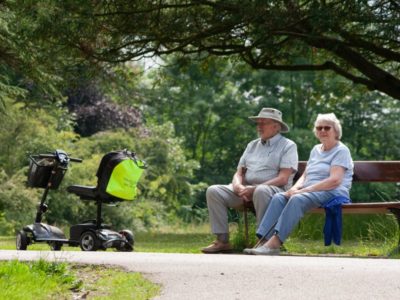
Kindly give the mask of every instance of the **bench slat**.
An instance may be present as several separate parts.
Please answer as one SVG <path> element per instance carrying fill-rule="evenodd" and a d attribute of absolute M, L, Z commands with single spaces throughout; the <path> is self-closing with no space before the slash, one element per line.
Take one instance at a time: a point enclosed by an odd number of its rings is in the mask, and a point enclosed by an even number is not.
<path fill-rule="evenodd" d="M 354 181 L 359 182 L 400 182 L 400 161 L 355 161 L 354 176 Z"/>
<path fill-rule="evenodd" d="M 400 182 L 400 161 L 354 161 L 354 171 L 353 182 Z M 307 163 L 306 161 L 300 161 L 298 167 L 298 171 L 295 177 L 294 182 L 299 178 L 304 171 Z"/>
<path fill-rule="evenodd" d="M 400 202 L 374 202 L 372 203 L 357 203 L 343 204 L 342 207 L 342 213 L 345 214 L 377 214 L 381 213 L 384 214 L 389 212 L 388 210 L 392 208 L 393 209 L 400 209 Z M 324 208 L 317 208 L 310 211 L 312 213 L 323 213 L 325 212 Z"/>

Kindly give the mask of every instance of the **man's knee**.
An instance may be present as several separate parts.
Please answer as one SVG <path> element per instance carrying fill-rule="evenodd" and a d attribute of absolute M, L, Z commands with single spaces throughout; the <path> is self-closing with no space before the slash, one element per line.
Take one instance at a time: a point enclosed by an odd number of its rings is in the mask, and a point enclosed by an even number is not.
<path fill-rule="evenodd" d="M 275 192 L 270 186 L 266 185 L 258 185 L 255 189 L 253 195 L 253 200 L 254 202 L 261 201 L 269 202 L 272 197 L 275 193 Z"/>
<path fill-rule="evenodd" d="M 209 199 L 213 198 L 213 197 L 217 192 L 217 185 L 211 185 L 213 186 L 209 186 L 206 191 L 206 198 L 208 202 L 209 200 Z"/>
<path fill-rule="evenodd" d="M 220 198 L 221 194 L 220 196 L 221 190 L 221 186 L 219 185 L 211 185 L 213 186 L 209 186 L 206 191 L 206 197 L 207 203 L 211 203 L 215 201 Z"/>
<path fill-rule="evenodd" d="M 274 192 L 272 188 L 268 185 L 257 185 L 254 191 L 254 195 L 263 195 L 263 196 L 267 195 L 271 197 L 273 196 Z"/>

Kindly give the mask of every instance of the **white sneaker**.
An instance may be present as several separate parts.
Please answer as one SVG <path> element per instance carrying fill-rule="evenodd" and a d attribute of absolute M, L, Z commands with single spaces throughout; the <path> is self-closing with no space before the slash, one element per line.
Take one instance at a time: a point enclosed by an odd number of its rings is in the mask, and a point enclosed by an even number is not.
<path fill-rule="evenodd" d="M 245 248 L 243 251 L 244 254 L 252 255 L 253 254 L 253 250 L 256 248 Z"/>
<path fill-rule="evenodd" d="M 280 251 L 280 249 L 275 249 L 269 248 L 265 246 L 261 246 L 255 249 L 252 249 L 252 251 L 251 253 L 255 255 L 279 255 Z"/>

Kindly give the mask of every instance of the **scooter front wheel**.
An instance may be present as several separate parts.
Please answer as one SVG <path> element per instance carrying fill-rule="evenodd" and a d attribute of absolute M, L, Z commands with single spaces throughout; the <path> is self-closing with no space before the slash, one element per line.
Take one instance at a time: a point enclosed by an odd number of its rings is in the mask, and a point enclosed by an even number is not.
<path fill-rule="evenodd" d="M 91 231 L 87 231 L 83 233 L 82 234 L 80 240 L 80 248 L 84 251 L 95 251 L 99 249 L 99 242 L 95 233 Z"/>
<path fill-rule="evenodd" d="M 52 251 L 60 251 L 62 249 L 63 243 L 61 242 L 50 242 L 49 245 Z"/>
<path fill-rule="evenodd" d="M 28 238 L 26 232 L 25 232 L 22 230 L 18 232 L 16 238 L 16 249 L 19 250 L 27 250 L 28 242 Z"/>
<path fill-rule="evenodd" d="M 127 243 L 123 243 L 125 244 L 122 246 L 120 246 L 120 245 L 116 247 L 118 251 L 130 252 L 133 251 L 134 243 L 134 236 L 132 232 L 133 231 L 128 230 L 124 229 L 126 230 L 121 230 L 119 233 L 123 236 L 125 237 Z"/>

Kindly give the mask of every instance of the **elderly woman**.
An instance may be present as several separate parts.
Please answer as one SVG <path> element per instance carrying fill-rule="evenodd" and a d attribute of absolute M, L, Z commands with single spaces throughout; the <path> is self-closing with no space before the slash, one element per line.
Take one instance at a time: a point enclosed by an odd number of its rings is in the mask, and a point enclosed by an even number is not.
<path fill-rule="evenodd" d="M 342 129 L 339 121 L 333 113 L 327 114 L 319 114 L 315 122 L 314 133 L 321 143 L 315 146 L 312 150 L 305 170 L 303 174 L 292 188 L 285 192 L 276 194 L 272 199 L 270 204 L 263 218 L 257 231 L 257 236 L 267 241 L 254 249 L 245 249 L 245 253 L 249 254 L 264 255 L 274 255 L 279 254 L 280 247 L 306 212 L 314 208 L 322 206 L 335 197 L 339 196 L 349 198 L 349 191 L 351 186 L 353 171 L 353 163 L 349 149 L 340 141 L 342 134 Z"/>

